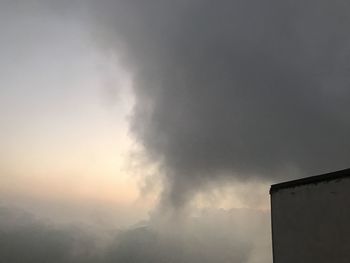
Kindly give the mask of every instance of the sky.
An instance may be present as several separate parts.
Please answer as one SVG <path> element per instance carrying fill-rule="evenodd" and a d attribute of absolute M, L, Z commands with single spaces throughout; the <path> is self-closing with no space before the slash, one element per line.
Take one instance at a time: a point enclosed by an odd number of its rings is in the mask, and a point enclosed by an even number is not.
<path fill-rule="evenodd" d="M 38 3 L 29 4 L 8 2 L 2 10 L 1 37 L 2 60 L 1 65 L 1 133 L 0 137 L 1 149 L 1 178 L 0 191 L 2 196 L 12 202 L 36 202 L 77 203 L 81 202 L 122 206 L 129 205 L 137 199 L 138 191 L 137 178 L 127 171 L 129 151 L 133 146 L 127 127 L 127 119 L 133 104 L 133 97 L 130 91 L 130 82 L 128 74 L 118 67 L 117 61 L 103 57 L 96 50 L 92 40 L 83 24 L 70 15 L 59 14 L 49 6 Z M 72 206 L 71 210 L 77 209 Z"/>
<path fill-rule="evenodd" d="M 52 0 L 2 0 L 0 6 L 0 229 L 7 229 L 4 248 L 0 252 L 10 262 L 24 262 L 8 251 L 25 250 L 34 262 L 46 260 L 61 262 L 165 262 L 171 259 L 177 262 L 238 262 L 244 263 L 271 262 L 269 207 L 269 184 L 347 168 L 350 151 L 349 87 L 349 4 L 344 1 L 288 0 L 224 0 L 214 3 L 208 0 L 99 0 L 56 1 Z M 49 247 L 27 249 L 29 244 L 46 239 Z M 24 243 L 15 243 L 22 238 Z"/>

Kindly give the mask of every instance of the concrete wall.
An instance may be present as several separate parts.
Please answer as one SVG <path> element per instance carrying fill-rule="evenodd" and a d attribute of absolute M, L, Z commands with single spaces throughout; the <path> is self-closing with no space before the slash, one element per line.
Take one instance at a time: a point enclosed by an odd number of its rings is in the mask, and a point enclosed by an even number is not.
<path fill-rule="evenodd" d="M 303 185 L 289 188 L 279 189 L 271 193 L 272 232 L 274 259 L 274 263 L 350 263 L 350 177 L 345 178 Z"/>

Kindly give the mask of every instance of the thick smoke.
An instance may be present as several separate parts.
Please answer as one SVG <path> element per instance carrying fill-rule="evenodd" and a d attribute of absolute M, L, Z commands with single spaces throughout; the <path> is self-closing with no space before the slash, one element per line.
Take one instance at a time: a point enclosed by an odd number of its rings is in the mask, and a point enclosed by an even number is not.
<path fill-rule="evenodd" d="M 260 7 L 251 7 L 242 1 L 237 10 L 232 6 L 237 4 L 223 2 L 213 9 L 213 2 L 197 1 L 102 1 L 93 2 L 91 11 L 95 17 L 96 35 L 100 45 L 113 50 L 124 59 L 125 65 L 134 75 L 136 104 L 132 126 L 136 136 L 145 147 L 150 158 L 163 163 L 166 175 L 168 187 L 163 200 L 177 206 L 184 204 L 195 190 L 199 189 L 220 176 L 225 180 L 232 175 L 242 179 L 251 174 L 261 174 L 257 161 L 258 153 L 254 153 L 246 140 L 254 135 L 244 132 L 248 129 L 240 126 L 249 118 L 247 100 L 253 93 L 254 86 L 247 90 L 244 74 L 248 69 L 247 57 L 255 58 L 250 53 L 259 34 L 258 30 L 250 36 L 257 22 L 244 26 L 239 23 L 247 18 L 242 11 Z M 230 211 L 210 210 L 194 217 L 176 218 L 181 220 L 164 220 L 156 214 L 142 225 L 122 231 L 111 230 L 107 220 L 97 220 L 100 226 L 86 227 L 82 224 L 67 226 L 59 225 L 55 222 L 39 219 L 30 214 L 0 206 L 0 263 L 38 262 L 59 263 L 97 262 L 101 263 L 178 262 L 188 263 L 209 262 L 270 263 L 269 214 L 258 210 L 234 209 Z M 27 54 L 30 43 L 38 52 L 38 61 L 44 47 L 40 40 L 52 35 L 46 35 L 42 28 L 50 28 L 50 15 L 58 15 L 64 22 L 73 15 L 79 22 L 87 1 L 6 0 L 0 4 L 2 28 L 7 28 L 2 36 L 8 46 L 2 44 L 6 66 L 16 64 L 17 58 Z M 66 216 L 68 205 L 42 206 L 39 201 L 37 211 L 43 210 L 55 220 Z M 67 202 L 77 207 L 74 212 L 81 214 L 83 204 L 74 204 L 67 198 Z M 7 70 L 22 80 L 22 76 L 15 70 Z M 246 46 L 246 55 L 236 48 Z M 19 52 L 8 52 L 14 44 Z M 269 171 L 270 167 L 266 165 L 261 171 Z M 269 159 L 265 153 L 258 158 Z M 63 44 L 67 37 L 63 35 L 61 39 Z M 93 213 L 99 217 L 97 208 Z M 243 27 L 248 27 L 247 32 L 243 32 Z M 250 116 L 255 114 L 252 107 Z M 241 153 L 246 146 L 246 154 Z M 237 32 L 233 35 L 231 27 Z M 29 84 L 28 91 L 32 91 Z"/>
<path fill-rule="evenodd" d="M 8 207 L 0 207 L 0 262 L 11 262 L 15 263 L 24 262 L 46 262 L 59 263 L 67 262 L 71 263 L 80 262 L 98 262 L 97 244 L 90 234 L 77 227 L 59 227 L 49 223 L 39 220 L 29 213 L 16 209 Z"/>
<path fill-rule="evenodd" d="M 186 263 L 207 262 L 266 263 L 271 261 L 268 230 L 268 214 L 251 210 L 234 210 L 226 212 L 218 210 L 208 211 L 184 223 L 174 223 L 171 228 L 147 223 L 122 231 L 110 231 L 94 233 L 91 229 L 81 226 L 68 226 L 56 225 L 36 218 L 31 214 L 8 207 L 0 207 L 0 262 L 9 262 L 18 263 L 23 262 L 76 263 L 85 262 L 114 263 L 146 263 L 181 262 Z"/>
<path fill-rule="evenodd" d="M 116 51 L 134 74 L 134 88 L 137 100 L 132 123 L 133 131 L 153 159 L 163 162 L 166 171 L 168 187 L 166 194 L 172 205 L 180 206 L 197 190 L 209 181 L 220 178 L 235 178 L 246 180 L 257 177 L 263 180 L 281 180 L 295 176 L 317 173 L 347 167 L 350 154 L 350 123 L 349 54 L 350 33 L 348 29 L 350 5 L 347 1 L 285 0 L 226 0 L 214 2 L 207 0 L 148 0 L 125 0 L 111 1 L 105 0 L 96 2 L 93 12 L 97 22 L 96 32 L 102 46 Z"/>

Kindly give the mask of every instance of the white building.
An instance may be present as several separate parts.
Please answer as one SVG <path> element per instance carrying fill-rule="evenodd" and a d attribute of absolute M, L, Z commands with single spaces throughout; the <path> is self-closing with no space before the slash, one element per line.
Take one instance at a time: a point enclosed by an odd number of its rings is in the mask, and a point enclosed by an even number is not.
<path fill-rule="evenodd" d="M 278 184 L 272 185 L 270 190 L 271 200 L 271 210 L 273 253 L 273 257 L 274 263 L 350 263 L 350 169 L 348 169 L 322 175 L 310 177 Z"/>

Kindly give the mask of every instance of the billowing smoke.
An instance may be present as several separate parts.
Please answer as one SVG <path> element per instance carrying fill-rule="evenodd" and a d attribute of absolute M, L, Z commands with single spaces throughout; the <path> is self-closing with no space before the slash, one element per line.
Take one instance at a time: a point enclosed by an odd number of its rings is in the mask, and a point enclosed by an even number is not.
<path fill-rule="evenodd" d="M 4 0 L 2 28 L 24 15 L 25 19 L 19 24 L 35 28 L 40 36 L 43 32 L 35 23 L 27 25 L 27 18 L 40 17 L 43 7 L 64 20 L 69 17 L 89 28 L 97 44 L 105 54 L 115 53 L 133 77 L 133 89 L 136 101 L 130 125 L 136 139 L 143 145 L 149 159 L 161 165 L 165 187 L 161 207 L 183 208 L 200 191 L 212 190 L 219 184 L 235 181 L 240 185 L 260 181 L 274 181 L 346 167 L 350 154 L 350 119 L 349 58 L 350 52 L 349 3 L 338 0 L 224 0 L 218 1 L 198 0 L 118 0 L 80 1 Z M 270 262 L 269 213 L 248 209 L 216 210 L 185 218 L 178 217 L 173 220 L 165 220 L 155 212 L 153 217 L 145 223 L 123 231 L 88 231 L 86 227 L 59 226 L 9 209 L 0 208 L 0 262 L 121 262 L 125 263 L 152 262 L 214 262 L 261 263 Z M 40 54 L 40 39 L 32 36 L 19 28 L 13 33 L 10 28 L 1 35 L 20 46 L 15 56 L 4 47 L 6 61 L 12 62 L 25 53 L 27 44 L 32 42 Z M 258 203 L 255 192 L 244 193 L 251 203 Z M 38 19 L 40 25 L 47 23 L 47 19 Z M 31 37 L 37 41 L 27 41 Z"/>
<path fill-rule="evenodd" d="M 136 137 L 145 147 L 149 156 L 163 164 L 166 177 L 165 201 L 176 207 L 182 206 L 198 190 L 204 185 L 215 180 L 233 178 L 241 180 L 256 178 L 263 180 L 278 180 L 347 167 L 350 154 L 350 118 L 349 60 L 350 50 L 349 16 L 350 6 L 346 1 L 322 0 L 283 0 L 226 0 L 214 2 L 207 0 L 148 0 L 104 0 L 94 2 L 92 10 L 97 38 L 102 48 L 115 51 L 134 75 L 134 91 L 137 99 L 131 126 Z"/>
<path fill-rule="evenodd" d="M 12 262 L 16 263 L 23 262 L 50 262 L 55 263 L 72 262 L 96 262 L 99 256 L 97 252 L 97 243 L 93 236 L 79 228 L 71 226 L 63 227 L 54 226 L 52 223 L 45 222 L 36 218 L 31 214 L 21 210 L 10 207 L 4 207 L 0 206 L 0 253 L 1 257 L 0 262 Z"/>
<path fill-rule="evenodd" d="M 251 210 L 222 211 L 218 210 L 207 211 L 184 223 L 174 223 L 171 228 L 152 224 L 147 222 L 129 229 L 117 231 L 103 231 L 94 232 L 91 228 L 73 225 L 67 226 L 58 225 L 33 217 L 33 215 L 17 209 L 6 207 L 0 207 L 0 262 L 41 262 L 64 263 L 93 262 L 106 263 L 185 262 L 191 263 L 206 262 L 266 263 L 271 261 L 268 233 L 268 214 Z M 251 224 L 246 224 L 247 220 Z"/>

